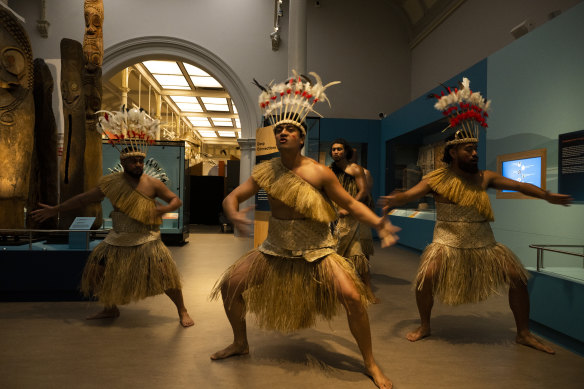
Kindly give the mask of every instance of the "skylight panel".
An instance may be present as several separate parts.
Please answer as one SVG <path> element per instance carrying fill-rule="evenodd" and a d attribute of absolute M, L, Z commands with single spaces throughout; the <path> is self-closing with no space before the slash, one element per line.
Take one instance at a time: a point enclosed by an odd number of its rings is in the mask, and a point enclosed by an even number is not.
<path fill-rule="evenodd" d="M 211 125 L 208 119 L 204 118 L 190 117 L 188 117 L 188 119 L 191 123 L 193 126 L 200 127 L 211 127 Z"/>
<path fill-rule="evenodd" d="M 216 104 L 227 105 L 227 99 L 223 97 L 201 97 L 201 101 L 205 104 Z"/>
<path fill-rule="evenodd" d="M 189 112 L 203 112 L 203 110 L 199 104 L 189 103 L 176 103 L 177 107 L 182 111 Z"/>
<path fill-rule="evenodd" d="M 197 130 L 200 135 L 200 136 L 209 138 L 210 137 L 217 137 L 215 131 L 205 130 Z"/>
<path fill-rule="evenodd" d="M 219 135 L 219 136 L 223 137 L 227 137 L 234 138 L 236 137 L 236 132 L 232 131 L 218 131 Z"/>
<path fill-rule="evenodd" d="M 241 126 L 240 119 L 238 118 L 235 119 L 236 125 L 237 128 L 241 128 Z"/>
<path fill-rule="evenodd" d="M 229 127 L 233 127 L 231 119 L 227 118 L 211 118 L 212 121 L 215 126 Z"/>
<path fill-rule="evenodd" d="M 236 107 L 235 104 L 232 103 L 233 112 L 237 114 L 238 112 Z"/>
<path fill-rule="evenodd" d="M 198 104 L 198 101 L 196 97 L 192 96 L 170 96 L 175 103 L 194 103 Z"/>
<path fill-rule="evenodd" d="M 182 75 L 179 67 L 176 62 L 172 61 L 146 61 L 142 63 L 148 70 L 152 74 Z"/>
<path fill-rule="evenodd" d="M 229 112 L 229 108 L 227 104 L 205 104 L 205 108 L 209 111 Z"/>
<path fill-rule="evenodd" d="M 154 77 L 163 88 L 170 89 L 190 89 L 187 80 L 181 75 L 169 75 L 153 74 Z"/>
<path fill-rule="evenodd" d="M 192 76 L 199 76 L 210 77 L 212 76 L 203 70 L 193 65 L 187 63 L 183 63 L 188 74 Z"/>
<path fill-rule="evenodd" d="M 190 76 L 192 81 L 195 86 L 195 87 L 216 88 L 223 88 L 223 87 L 217 80 L 210 76 Z"/>

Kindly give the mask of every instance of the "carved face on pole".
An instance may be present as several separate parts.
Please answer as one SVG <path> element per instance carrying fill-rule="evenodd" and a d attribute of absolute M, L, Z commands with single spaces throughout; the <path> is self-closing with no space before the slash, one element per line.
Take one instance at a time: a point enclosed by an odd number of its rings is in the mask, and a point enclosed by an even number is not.
<path fill-rule="evenodd" d="M 64 106 L 66 108 L 72 110 L 76 109 L 80 102 L 82 93 L 83 93 L 81 71 L 82 67 L 81 58 L 75 55 L 76 51 L 74 45 L 61 45 L 63 61 L 62 59 L 62 74 L 61 89 Z"/>
<path fill-rule="evenodd" d="M 32 70 L 29 64 L 30 58 L 27 58 L 27 54 L 20 48 L 12 46 L 3 46 L 0 52 L 0 122 L 5 125 L 10 125 L 14 124 L 15 117 L 12 111 L 20 104 L 26 95 L 30 92 L 32 85 L 29 85 L 29 79 L 32 79 Z"/>
<path fill-rule="evenodd" d="M 104 16 L 103 0 L 85 0 L 84 6 L 85 32 L 83 44 L 83 48 L 86 65 L 90 70 L 101 67 L 103 59 L 103 30 L 102 28 Z"/>
<path fill-rule="evenodd" d="M 20 24 L 11 14 L 0 7 L 0 164 L 1 168 L 0 173 L 0 228 L 22 228 L 24 224 L 24 206 L 29 193 L 30 157 L 33 147 L 34 133 L 33 69 L 31 48 L 28 37 Z"/>

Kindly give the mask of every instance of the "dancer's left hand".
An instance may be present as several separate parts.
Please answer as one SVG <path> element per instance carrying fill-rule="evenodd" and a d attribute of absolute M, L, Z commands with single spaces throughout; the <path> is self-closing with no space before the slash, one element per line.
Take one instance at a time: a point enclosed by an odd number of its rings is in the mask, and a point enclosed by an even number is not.
<path fill-rule="evenodd" d="M 381 247 L 388 247 L 397 243 L 399 238 L 396 233 L 402 229 L 390 223 L 389 219 L 386 217 L 382 217 L 380 221 L 379 227 L 376 228 L 378 232 L 379 236 L 381 240 Z"/>

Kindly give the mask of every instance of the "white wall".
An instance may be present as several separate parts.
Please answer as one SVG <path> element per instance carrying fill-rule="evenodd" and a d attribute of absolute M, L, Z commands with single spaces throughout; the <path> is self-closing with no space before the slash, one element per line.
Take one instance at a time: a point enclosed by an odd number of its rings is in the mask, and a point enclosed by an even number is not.
<path fill-rule="evenodd" d="M 528 18 L 533 22 L 535 28 L 547 22 L 549 13 L 556 10 L 566 11 L 581 0 L 466 0 L 452 15 L 417 46 L 412 51 L 411 88 L 411 101 L 435 87 L 438 83 L 448 79 L 514 41 L 510 30 Z"/>
<path fill-rule="evenodd" d="M 320 73 L 325 81 L 339 79 L 344 83 L 331 90 L 332 109 L 321 109 L 327 117 L 376 118 L 379 112 L 389 112 L 406 103 L 409 97 L 409 52 L 406 35 L 384 0 L 375 0 L 359 3 L 347 0 L 324 0 L 319 8 L 314 7 L 314 2 L 307 0 L 308 38 L 308 70 Z M 281 18 L 282 42 L 279 52 L 272 51 L 269 35 L 273 29 L 274 2 L 270 0 L 139 0 L 104 0 L 105 15 L 103 36 L 105 49 L 124 41 L 144 36 L 169 36 L 193 42 L 216 55 L 233 70 L 247 90 L 246 95 L 255 107 L 257 88 L 250 84 L 254 77 L 263 82 L 284 79 L 287 71 L 288 1 L 284 1 L 286 14 Z M 59 58 L 59 41 L 65 37 L 82 41 L 84 32 L 83 0 L 47 0 L 46 18 L 50 23 L 48 39 L 42 38 L 35 28 L 40 15 L 40 0 L 10 0 L 9 5 L 26 19 L 26 28 L 32 43 L 34 57 Z M 259 122 L 259 109 L 256 116 Z"/>

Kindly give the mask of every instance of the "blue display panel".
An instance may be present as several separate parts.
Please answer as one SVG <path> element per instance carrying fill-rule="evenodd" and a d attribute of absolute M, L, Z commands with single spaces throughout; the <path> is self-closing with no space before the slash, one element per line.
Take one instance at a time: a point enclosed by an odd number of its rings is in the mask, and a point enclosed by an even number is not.
<path fill-rule="evenodd" d="M 541 188 L 542 178 L 542 157 L 534 157 L 532 158 L 528 158 L 505 161 L 502 162 L 502 175 L 507 178 L 520 182 L 532 184 Z M 502 192 L 516 192 L 509 190 L 502 190 Z"/>
<path fill-rule="evenodd" d="M 147 156 L 145 160 L 145 172 L 150 168 L 159 170 L 159 179 L 183 202 L 183 206 L 174 212 L 164 215 L 160 231 L 164 234 L 180 234 L 188 224 L 185 220 L 185 202 L 187 201 L 185 193 L 185 151 L 184 142 L 157 141 L 156 144 L 149 146 Z M 103 157 L 103 174 L 106 175 L 121 168 L 118 151 L 108 143 L 103 143 L 102 147 Z M 102 203 L 104 219 L 104 228 L 111 228 L 111 220 L 109 216 L 113 208 L 107 197 Z M 157 198 L 157 201 L 163 201 Z"/>

